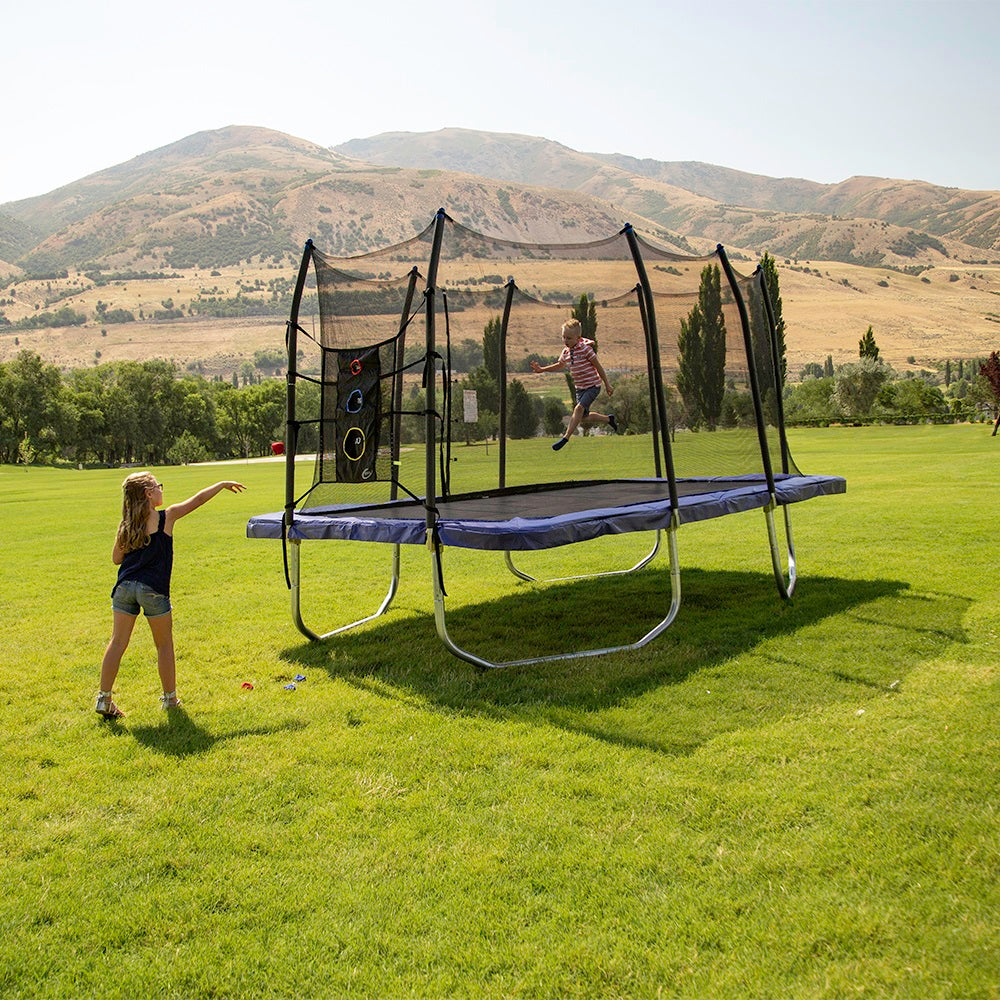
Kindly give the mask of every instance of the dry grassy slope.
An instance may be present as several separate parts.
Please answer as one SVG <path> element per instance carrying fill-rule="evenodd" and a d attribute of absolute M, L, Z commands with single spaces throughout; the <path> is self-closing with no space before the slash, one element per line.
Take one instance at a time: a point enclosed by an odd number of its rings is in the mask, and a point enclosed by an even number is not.
<path fill-rule="evenodd" d="M 869 218 L 950 238 L 984 249 L 1000 249 L 1000 192 L 948 188 L 922 181 L 855 176 L 835 184 L 824 184 L 797 178 L 772 178 L 699 162 L 664 162 L 613 154 L 586 154 L 634 174 L 665 182 L 720 202 L 764 211 Z"/>
<path fill-rule="evenodd" d="M 941 264 L 948 256 L 966 261 L 1000 260 L 1000 192 L 979 192 L 948 189 L 917 181 L 853 178 L 835 186 L 798 179 L 775 179 L 696 162 L 667 163 L 615 154 L 583 154 L 546 139 L 445 128 L 433 133 L 389 133 L 343 144 L 338 151 L 382 164 L 461 170 L 510 180 L 582 190 L 688 236 L 787 255 L 904 267 L 916 263 Z M 887 224 L 874 235 L 854 224 L 858 217 Z M 938 246 L 922 237 L 925 232 L 937 238 Z"/>
<path fill-rule="evenodd" d="M 626 221 L 618 208 L 574 191 L 559 191 L 450 172 L 382 167 L 356 161 L 302 140 L 261 129 L 235 127 L 196 135 L 40 197 L 4 206 L 19 224 L 47 233 L 24 261 L 30 270 L 47 272 L 92 261 L 118 268 L 230 266 L 255 256 L 278 260 L 314 236 L 332 253 L 354 253 L 407 238 L 426 225 L 440 205 L 466 224 L 505 236 L 543 240 L 584 240 L 606 235 Z M 685 250 L 689 245 L 647 219 L 628 219 Z"/>
<path fill-rule="evenodd" d="M 319 236 L 333 253 L 354 253 L 403 238 L 422 226 L 440 204 L 469 225 L 513 237 L 543 240 L 592 238 L 627 220 L 685 249 L 697 250 L 720 241 L 755 256 L 766 249 L 777 255 L 896 266 L 984 260 L 984 253 L 946 235 L 931 240 L 907 228 L 911 219 L 926 219 L 936 233 L 946 234 L 950 222 L 988 242 L 997 213 L 981 215 L 982 193 L 949 191 L 918 183 L 856 178 L 835 187 L 758 177 L 718 167 L 595 157 L 540 138 L 451 129 L 425 134 L 394 133 L 344 144 L 339 153 L 271 130 L 235 126 L 194 135 L 39 197 L 1 206 L 9 236 L 4 253 L 14 254 L 31 232 L 44 236 L 24 260 L 31 270 L 46 271 L 96 261 L 117 267 L 231 266 L 254 256 L 285 260 L 307 236 Z M 876 223 L 762 207 L 767 204 L 818 205 L 824 198 L 829 207 L 851 206 L 898 219 Z M 381 166 L 349 158 L 343 152 L 380 161 Z"/>
<path fill-rule="evenodd" d="M 697 164 L 652 164 L 634 170 L 537 138 L 453 130 L 421 136 L 398 134 L 392 148 L 422 159 L 421 144 L 432 144 L 438 163 L 457 157 L 464 171 L 376 165 L 265 129 L 234 127 L 192 136 L 38 198 L 0 207 L 15 242 L 40 228 L 51 227 L 36 259 L 94 261 L 122 270 L 178 272 L 180 279 L 120 282 L 96 289 L 72 268 L 66 281 L 19 281 L 0 292 L 15 301 L 0 307 L 11 320 L 65 305 L 88 314 L 88 325 L 78 329 L 0 333 L 0 360 L 27 346 L 64 367 L 123 357 L 172 357 L 180 363 L 207 362 L 210 372 L 226 373 L 261 347 L 281 347 L 281 319 L 145 321 L 102 329 L 94 316 L 98 298 L 110 307 L 149 312 L 168 299 L 184 310 L 200 294 L 235 295 L 240 282 L 293 276 L 300 245 L 309 236 L 330 253 L 351 253 L 408 238 L 428 224 L 441 204 L 460 223 L 513 238 L 580 241 L 606 236 L 627 221 L 689 252 L 703 252 L 719 241 L 753 256 L 766 249 L 779 258 L 792 366 L 832 354 L 838 362 L 855 356 L 857 341 L 870 323 L 886 356 L 895 363 L 985 354 L 997 344 L 1000 307 L 997 267 L 956 263 L 970 248 L 947 238 L 913 243 L 908 229 L 889 222 L 741 207 L 683 188 L 688 185 L 721 194 L 725 184 L 746 199 L 816 200 L 910 218 L 938 204 L 937 226 L 960 216 L 973 225 L 984 193 L 947 191 L 916 183 L 855 178 L 834 187 L 759 177 Z M 823 259 L 873 260 L 880 253 L 898 268 L 918 262 L 933 267 L 920 278 Z M 224 265 L 171 266 L 170 256 L 218 255 L 225 248 L 234 257 Z M 532 186 L 509 179 L 526 173 L 563 188 Z M 385 137 L 375 137 L 350 151 L 374 150 Z M 271 267 L 259 258 L 262 246 L 274 247 Z M 478 176 L 487 166 L 504 180 Z M 0 278 L 12 270 L 0 262 Z"/>
<path fill-rule="evenodd" d="M 783 311 L 788 327 L 788 356 L 793 377 L 805 362 L 822 362 L 829 353 L 837 364 L 856 358 L 858 342 L 871 324 L 884 357 L 900 369 L 927 367 L 944 358 L 981 357 L 1000 347 L 1000 266 L 949 267 L 932 269 L 919 276 L 824 261 L 789 266 L 778 262 Z M 201 362 L 206 374 L 228 376 L 259 349 L 282 350 L 284 333 L 283 317 L 231 319 L 187 318 L 180 320 L 103 326 L 92 319 L 84 327 L 0 333 L 0 361 L 8 361 L 21 349 L 35 350 L 46 360 L 67 368 L 120 359 L 171 358 L 182 367 Z M 113 308 L 149 313 L 167 299 L 183 309 L 201 292 L 228 297 L 259 279 L 263 285 L 277 277 L 294 278 L 294 267 L 233 267 L 216 276 L 197 270 L 186 271 L 176 278 L 119 282 L 97 289 L 75 271 L 66 281 L 36 281 L 19 284 L 16 306 L 4 308 L 12 320 L 32 313 L 55 295 L 74 292 L 48 309 L 66 305 L 93 316 L 98 298 Z M 641 367 L 639 357 L 629 359 L 631 367 Z"/>

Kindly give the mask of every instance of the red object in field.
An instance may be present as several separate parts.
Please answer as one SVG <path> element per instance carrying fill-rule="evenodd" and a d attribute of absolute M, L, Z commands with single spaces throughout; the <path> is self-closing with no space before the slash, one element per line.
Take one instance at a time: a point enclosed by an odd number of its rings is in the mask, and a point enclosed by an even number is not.
<path fill-rule="evenodd" d="M 275 455 L 283 455 L 285 452 L 285 448 L 284 443 L 279 441 L 280 442 L 272 442 L 271 446 L 272 454 Z"/>

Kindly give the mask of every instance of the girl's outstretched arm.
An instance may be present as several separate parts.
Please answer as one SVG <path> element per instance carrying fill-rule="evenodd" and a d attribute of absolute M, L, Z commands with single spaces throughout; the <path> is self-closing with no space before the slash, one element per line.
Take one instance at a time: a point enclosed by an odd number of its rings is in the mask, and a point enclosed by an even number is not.
<path fill-rule="evenodd" d="M 190 513 L 210 500 L 224 489 L 236 493 L 244 491 L 246 486 L 236 481 L 221 481 L 203 489 L 186 500 L 177 504 L 173 504 L 166 508 L 166 526 L 170 526 L 174 522 Z"/>

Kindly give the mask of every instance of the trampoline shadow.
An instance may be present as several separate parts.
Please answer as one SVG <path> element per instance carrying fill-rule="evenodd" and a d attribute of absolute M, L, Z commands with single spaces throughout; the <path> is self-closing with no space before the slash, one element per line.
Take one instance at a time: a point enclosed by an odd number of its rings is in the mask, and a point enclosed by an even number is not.
<path fill-rule="evenodd" d="M 788 604 L 776 596 L 771 575 L 732 571 L 685 570 L 683 599 L 679 615 L 669 630 L 640 650 L 527 665 L 484 672 L 450 655 L 437 639 L 431 614 L 393 621 L 391 613 L 366 629 L 286 649 L 282 655 L 302 668 L 318 669 L 381 698 L 420 699 L 449 711 L 550 724 L 621 745 L 675 754 L 689 752 L 713 736 L 838 701 L 897 691 L 914 664 L 938 655 L 947 644 L 967 641 L 961 624 L 969 600 L 955 595 L 913 593 L 906 582 L 885 579 L 857 580 L 810 577 Z M 488 642 L 488 655 L 503 659 L 544 655 L 566 649 L 627 644 L 662 617 L 663 581 L 653 570 L 627 576 L 551 585 L 495 600 L 449 610 L 449 631 L 457 643 L 474 651 Z M 687 682 L 730 669 L 730 662 L 760 647 L 751 672 L 740 684 L 715 684 L 731 694 L 725 703 L 704 696 L 707 686 Z M 835 616 L 847 616 L 851 627 L 831 631 L 821 644 L 809 641 L 810 659 L 795 655 L 801 644 L 771 645 L 769 641 L 817 626 Z M 640 698 L 649 699 L 650 708 L 637 714 L 627 708 Z M 858 651 L 878 649 L 878 655 L 868 659 Z"/>
<path fill-rule="evenodd" d="M 139 726 L 128 730 L 138 743 L 159 753 L 180 758 L 207 753 L 220 742 L 251 736 L 267 736 L 283 731 L 305 728 L 305 723 L 291 721 L 281 725 L 241 729 L 223 733 L 213 733 L 197 723 L 182 707 L 165 712 L 163 724 L 152 726 Z"/>

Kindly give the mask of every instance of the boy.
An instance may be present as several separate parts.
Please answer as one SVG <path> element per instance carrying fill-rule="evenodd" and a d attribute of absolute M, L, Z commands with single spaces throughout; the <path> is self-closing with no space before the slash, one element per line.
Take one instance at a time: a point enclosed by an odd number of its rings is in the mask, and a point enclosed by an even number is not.
<path fill-rule="evenodd" d="M 590 407 L 599 395 L 602 382 L 609 397 L 614 393 L 611 385 L 593 347 L 593 341 L 582 337 L 580 321 L 572 318 L 562 325 L 562 336 L 564 347 L 558 360 L 551 364 L 543 366 L 532 360 L 531 367 L 535 373 L 562 370 L 568 366 L 575 389 L 576 403 L 565 432 L 552 446 L 553 450 L 559 450 L 566 445 L 578 426 L 583 422 L 607 423 L 614 432 L 618 433 L 618 424 L 615 416 L 590 411 Z"/>

